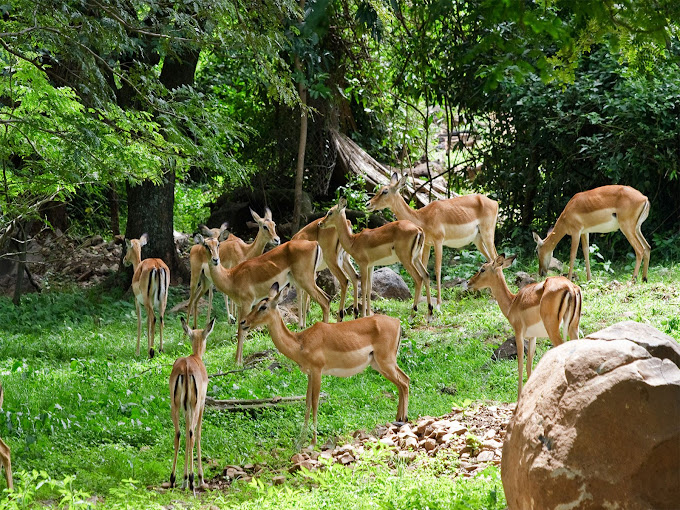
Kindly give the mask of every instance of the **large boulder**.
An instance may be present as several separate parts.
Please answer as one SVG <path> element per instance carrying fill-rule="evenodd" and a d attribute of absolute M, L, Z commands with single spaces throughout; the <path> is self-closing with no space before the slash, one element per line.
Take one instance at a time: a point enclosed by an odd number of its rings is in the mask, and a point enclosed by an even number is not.
<path fill-rule="evenodd" d="M 589 339 L 570 341 L 548 351 L 536 367 L 524 388 L 514 416 L 509 424 L 503 450 L 501 473 L 509 510 L 550 509 L 677 509 L 680 504 L 680 368 L 667 357 L 657 357 L 644 347 L 650 344 L 666 344 L 665 352 L 673 352 L 678 343 L 651 327 L 637 324 L 627 328 L 619 323 L 616 327 L 621 339 L 612 338 L 611 330 L 593 334 L 590 338 L 607 337 L 607 340 Z"/>
<path fill-rule="evenodd" d="M 379 296 L 383 298 L 402 300 L 407 300 L 411 299 L 411 294 L 409 289 L 403 278 L 398 274 L 388 267 L 382 267 L 373 271 L 372 287 L 372 291 Z"/>

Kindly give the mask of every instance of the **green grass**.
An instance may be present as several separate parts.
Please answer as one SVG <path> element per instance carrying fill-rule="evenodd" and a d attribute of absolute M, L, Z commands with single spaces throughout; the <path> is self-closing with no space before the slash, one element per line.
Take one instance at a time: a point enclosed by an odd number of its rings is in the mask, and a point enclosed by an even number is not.
<path fill-rule="evenodd" d="M 100 290 L 27 295 L 18 309 L 6 298 L 0 299 L 0 375 L 6 392 L 0 423 L 0 434 L 11 448 L 17 488 L 14 498 L 1 500 L 0 509 L 29 507 L 32 497 L 40 504 L 71 506 L 85 498 L 82 493 L 97 496 L 97 507 L 159 507 L 180 500 L 189 505 L 212 505 L 245 508 L 347 508 L 349 500 L 351 508 L 505 508 L 499 471 L 492 468 L 473 481 L 454 480 L 445 460 L 421 458 L 414 467 L 396 464 L 379 448 L 352 469 L 334 467 L 321 473 L 291 476 L 284 486 L 271 487 L 268 482 L 277 471 L 288 468 L 304 417 L 304 404 L 244 413 L 206 411 L 203 429 L 203 454 L 208 478 L 228 464 L 265 463 L 269 467 L 259 483 L 237 483 L 225 491 L 206 493 L 195 499 L 187 493 L 146 490 L 168 480 L 173 448 L 167 383 L 172 361 L 191 352 L 176 314 L 166 316 L 165 352 L 153 359 L 135 358 L 136 317 L 131 296 L 110 296 Z M 447 414 L 454 405 L 487 400 L 507 402 L 516 400 L 516 361 L 491 362 L 491 352 L 513 331 L 488 293 L 474 293 L 447 288 L 441 310 L 429 326 L 424 319 L 424 306 L 416 317 L 410 320 L 410 302 L 375 301 L 375 309 L 401 318 L 404 332 L 398 363 L 411 377 L 409 417 Z M 680 340 L 680 265 L 650 267 L 649 283 L 629 285 L 630 267 L 613 267 L 614 274 L 596 265 L 592 282 L 580 282 L 585 294 L 581 330 L 586 334 L 625 319 L 647 322 Z M 328 395 L 319 410 L 319 443 L 337 437 L 347 439 L 356 428 L 368 430 L 394 419 L 397 403 L 395 387 L 370 368 L 362 374 L 348 379 L 324 377 L 321 390 Z M 253 369 L 210 379 L 208 393 L 217 398 L 256 398 L 305 394 L 306 378 L 292 362 L 275 352 L 280 368 L 269 371 L 270 359 Z M 205 361 L 209 374 L 234 370 L 235 326 L 227 324 L 222 299 L 216 296 L 217 325 L 209 340 Z M 446 277 L 471 277 L 480 262 L 474 254 L 464 254 L 447 265 Z M 265 331 L 250 333 L 243 354 L 275 348 Z M 170 300 L 172 305 L 186 298 L 186 289 L 172 288 Z M 538 360 L 550 343 L 539 340 Z M 310 323 L 320 319 L 320 310 L 315 305 Z M 514 278 L 515 267 L 507 271 L 509 282 Z"/>

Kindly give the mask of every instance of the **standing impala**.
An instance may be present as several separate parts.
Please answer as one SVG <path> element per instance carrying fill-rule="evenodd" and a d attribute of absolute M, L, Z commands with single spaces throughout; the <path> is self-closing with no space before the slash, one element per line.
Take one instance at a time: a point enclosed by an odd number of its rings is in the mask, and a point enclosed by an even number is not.
<path fill-rule="evenodd" d="M 483 195 L 466 195 L 444 200 L 435 201 L 416 211 L 409 206 L 399 192 L 406 183 L 407 175 L 399 179 L 397 173 L 393 173 L 390 184 L 382 188 L 368 203 L 368 211 L 390 208 L 399 220 L 409 220 L 424 229 L 426 247 L 423 251 L 423 263 L 426 268 L 430 253 L 430 247 L 434 245 L 437 292 L 437 307 L 442 304 L 441 277 L 442 254 L 444 245 L 455 248 L 461 248 L 470 243 L 474 243 L 487 260 L 492 260 L 496 255 L 494 237 L 498 212 L 498 203 Z"/>
<path fill-rule="evenodd" d="M 586 266 L 587 280 L 591 279 L 589 256 L 589 233 L 606 233 L 621 230 L 635 251 L 636 261 L 632 279 L 636 281 L 641 263 L 644 257 L 643 281 L 647 281 L 647 275 L 651 248 L 642 234 L 641 226 L 649 214 L 650 203 L 647 197 L 632 187 L 619 185 L 608 185 L 578 193 L 568 202 L 553 228 L 543 241 L 535 232 L 532 236 L 537 244 L 540 276 L 547 274 L 549 264 L 555 247 L 565 235 L 571 236 L 570 264 L 568 278 L 572 278 L 574 263 L 580 239 Z"/>
<path fill-rule="evenodd" d="M 272 340 L 279 351 L 297 364 L 308 377 L 305 419 L 301 439 L 305 438 L 311 410 L 313 418 L 313 446 L 317 440 L 317 415 L 322 375 L 332 375 L 340 377 L 348 377 L 362 372 L 369 365 L 397 386 L 399 395 L 396 421 L 407 422 L 409 387 L 410 378 L 397 366 L 397 355 L 400 343 L 401 327 L 398 319 L 382 315 L 361 318 L 352 321 L 328 324 L 318 323 L 298 333 L 291 332 L 284 323 L 277 309 L 281 293 L 277 282 L 271 286 L 268 296 L 260 301 L 240 323 L 241 329 L 245 330 L 263 324 L 268 327 Z"/>
<path fill-rule="evenodd" d="M 141 261 L 141 249 L 148 243 L 148 236 L 145 232 L 139 239 L 126 240 L 127 250 L 123 261 L 125 265 L 132 265 L 133 269 L 132 289 L 134 294 L 137 316 L 137 334 L 136 355 L 139 356 L 140 352 L 141 324 L 141 306 L 143 305 L 147 314 L 148 357 L 152 359 L 155 353 L 153 348 L 156 322 L 155 308 L 159 308 L 160 326 L 160 343 L 159 350 L 163 351 L 163 338 L 164 316 L 167 302 L 170 273 L 168 266 L 159 258 L 148 258 Z"/>
<path fill-rule="evenodd" d="M 409 221 L 395 221 L 374 229 L 365 229 L 356 234 L 352 233 L 351 223 L 347 221 L 345 211 L 346 201 L 343 196 L 338 204 L 329 210 L 319 224 L 321 228 L 336 228 L 341 245 L 359 265 L 361 278 L 362 304 L 362 316 L 371 315 L 371 296 L 373 269 L 376 265 L 382 266 L 401 262 L 415 282 L 415 295 L 413 309 L 416 313 L 423 283 L 425 283 L 428 308 L 428 321 L 432 316 L 429 276 L 421 260 L 424 246 L 424 234 L 421 228 Z"/>
<path fill-rule="evenodd" d="M 208 292 L 208 303 L 207 316 L 206 320 L 210 320 L 213 297 L 213 286 L 210 278 L 208 266 L 209 258 L 201 246 L 194 244 L 190 251 L 190 294 L 189 303 L 198 302 L 201 296 Z M 209 228 L 204 225 L 199 226 L 204 236 L 222 240 L 228 233 L 228 223 L 224 222 L 219 228 Z M 188 307 L 187 314 L 187 322 L 189 322 L 193 311 L 193 328 L 196 328 L 198 311 L 197 307 L 192 311 L 192 307 Z"/>
<path fill-rule="evenodd" d="M 276 232 L 276 225 L 273 220 L 271 211 L 268 206 L 265 210 L 264 217 L 260 217 L 256 212 L 250 209 L 251 216 L 258 226 L 258 233 L 252 243 L 247 243 L 231 233 L 223 242 L 220 238 L 220 261 L 222 265 L 227 268 L 233 267 L 241 262 L 261 255 L 269 242 L 276 246 L 280 245 L 280 238 Z M 225 308 L 230 315 L 235 317 L 236 311 L 235 306 L 230 306 L 228 295 L 224 294 Z"/>
<path fill-rule="evenodd" d="M 327 267 L 338 280 L 341 288 L 338 316 L 338 321 L 342 322 L 345 312 L 344 308 L 348 285 L 351 279 L 354 295 L 354 318 L 358 317 L 358 284 L 359 278 L 350 260 L 349 256 L 343 248 L 339 240 L 337 231 L 333 229 L 320 229 L 319 224 L 323 218 L 319 218 L 311 222 L 295 234 L 292 239 L 302 239 L 319 242 L 323 255 L 323 264 L 319 267 L 319 271 Z M 299 300 L 300 326 L 305 328 L 306 317 L 308 306 L 308 296 L 300 290 Z"/>
<path fill-rule="evenodd" d="M 302 240 L 289 241 L 260 256 L 243 262 L 232 268 L 225 268 L 220 264 L 219 251 L 220 242 L 216 239 L 205 239 L 200 234 L 195 237 L 196 243 L 202 245 L 210 257 L 209 271 L 211 279 L 219 291 L 230 296 L 238 307 L 238 318 L 239 322 L 245 317 L 250 309 L 258 300 L 267 295 L 272 284 L 276 282 L 282 285 L 291 280 L 310 295 L 323 309 L 323 322 L 329 322 L 329 298 L 316 284 L 315 279 L 316 271 L 322 260 L 321 248 L 317 242 Z M 241 366 L 244 336 L 243 331 L 239 328 L 236 355 L 236 363 Z M 189 307 L 195 306 L 196 302 L 190 302 Z"/>
<path fill-rule="evenodd" d="M 191 330 L 182 316 L 182 327 L 192 342 L 192 355 L 177 359 L 173 365 L 169 380 L 169 385 L 171 400 L 171 416 L 174 426 L 174 455 L 170 479 L 170 486 L 175 487 L 175 475 L 181 434 L 179 424 L 180 413 L 184 410 L 185 426 L 185 455 L 184 476 L 181 488 L 184 489 L 188 486 L 190 490 L 195 491 L 194 482 L 194 464 L 193 453 L 194 443 L 197 447 L 198 469 L 198 487 L 204 487 L 204 475 L 202 466 L 201 443 L 202 420 L 204 411 L 208 380 L 207 372 L 202 359 L 206 350 L 206 341 L 214 326 L 215 319 L 209 322 L 204 330 Z"/>
<path fill-rule="evenodd" d="M 567 340 L 567 335 L 572 339 L 578 339 L 582 300 L 581 289 L 566 278 L 560 276 L 548 278 L 542 282 L 527 285 L 514 294 L 509 290 L 502 270 L 510 266 L 516 257 L 512 256 L 506 259 L 504 255 L 499 255 L 492 261 L 485 263 L 469 281 L 468 286 L 475 291 L 489 287 L 502 312 L 513 327 L 518 357 L 518 400 L 521 394 L 523 385 L 523 370 L 524 338 L 529 337 L 529 346 L 526 363 L 528 379 L 531 374 L 533 357 L 536 345 L 536 337 L 548 337 L 555 347 Z M 559 335 L 562 326 L 562 336 Z"/>

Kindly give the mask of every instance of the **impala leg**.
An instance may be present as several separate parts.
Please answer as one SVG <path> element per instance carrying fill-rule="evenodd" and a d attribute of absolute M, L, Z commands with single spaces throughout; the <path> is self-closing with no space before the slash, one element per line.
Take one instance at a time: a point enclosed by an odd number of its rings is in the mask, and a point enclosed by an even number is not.
<path fill-rule="evenodd" d="M 210 282 L 210 284 L 208 284 L 208 301 L 207 310 L 206 325 L 210 320 L 212 310 L 213 294 L 213 286 Z"/>
<path fill-rule="evenodd" d="M 366 292 L 366 303 L 367 312 L 368 316 L 373 315 L 372 308 L 372 299 L 371 299 L 373 279 L 374 267 L 370 266 L 368 270 L 368 276 L 367 274 L 368 282 Z"/>
<path fill-rule="evenodd" d="M 589 257 L 589 233 L 585 232 L 586 233 L 581 234 L 581 242 L 584 259 L 586 268 L 587 280 L 591 280 L 591 271 Z"/>
<path fill-rule="evenodd" d="M 329 271 L 338 279 L 341 289 L 340 294 L 340 299 L 338 311 L 338 322 L 342 322 L 344 318 L 344 310 L 346 297 L 349 281 L 349 279 L 345 272 L 339 265 L 337 260 L 333 260 L 329 261 L 326 261 Z"/>
<path fill-rule="evenodd" d="M 311 392 L 312 401 L 313 429 L 313 439 L 311 445 L 315 446 L 317 442 L 318 418 L 318 410 L 320 394 L 321 378 L 321 372 L 314 371 L 310 373 L 311 381 L 310 381 L 312 387 Z"/>
<path fill-rule="evenodd" d="M 628 225 L 620 225 L 621 230 L 635 251 L 636 261 L 632 279 L 635 282 L 637 278 L 642 261 L 644 256 L 645 260 L 644 278 L 646 278 L 646 268 L 648 265 L 648 257 L 645 244 L 641 243 L 635 231 L 635 227 L 631 227 Z"/>
<path fill-rule="evenodd" d="M 441 305 L 443 300 L 442 296 L 441 279 L 441 271 L 443 255 L 443 247 L 440 241 L 434 245 L 435 261 L 435 274 L 437 289 L 437 302 L 436 306 L 438 310 Z M 427 274 L 427 260 L 423 260 L 424 264 L 423 265 Z M 426 251 L 429 253 L 430 249 L 429 246 L 425 245 L 424 252 Z M 429 280 L 429 273 L 428 278 Z"/>
<path fill-rule="evenodd" d="M 149 359 L 153 358 L 155 354 L 153 346 L 154 344 L 156 317 L 155 312 L 152 304 L 146 306 L 147 318 L 147 331 L 148 351 Z"/>
<path fill-rule="evenodd" d="M 427 305 L 428 307 L 428 312 L 427 314 L 429 323 L 432 319 L 433 311 L 433 307 L 431 297 L 431 292 L 430 287 L 431 287 L 429 274 L 426 268 L 419 259 L 416 258 L 414 261 L 415 266 L 422 278 L 425 284 Z M 418 291 L 418 297 L 420 294 Z"/>
<path fill-rule="evenodd" d="M 308 429 L 308 425 L 312 407 L 312 395 L 313 387 L 312 376 L 311 371 L 308 375 L 308 380 L 305 403 L 306 403 L 306 408 L 304 421 L 299 441 L 296 449 L 300 449 L 304 443 L 306 439 Z"/>
<path fill-rule="evenodd" d="M 526 363 L 527 375 L 527 380 L 530 378 L 532 370 L 533 363 L 533 359 L 536 347 L 536 337 L 530 337 L 529 340 L 529 344 Z"/>
<path fill-rule="evenodd" d="M 312 280 L 312 286 L 308 286 L 304 283 L 296 281 L 297 287 L 298 289 L 302 289 L 315 301 L 319 304 L 322 309 L 323 317 L 323 322 L 328 323 L 330 316 L 330 299 L 323 290 L 319 288 L 314 280 Z"/>
<path fill-rule="evenodd" d="M 576 256 L 578 249 L 580 234 L 576 234 L 571 236 L 572 240 L 570 256 L 570 261 L 568 277 L 569 280 L 572 280 L 572 277 L 574 268 L 574 264 Z"/>
<path fill-rule="evenodd" d="M 159 316 L 160 320 L 159 331 L 160 337 L 159 341 L 160 343 L 159 348 L 159 352 L 163 352 L 163 340 L 164 320 L 164 316 L 167 306 L 167 283 L 166 285 L 166 292 L 161 298 L 159 305 Z"/>
<path fill-rule="evenodd" d="M 647 280 L 647 276 L 650 259 L 651 247 L 643 235 L 641 231 L 641 222 L 636 225 L 635 232 L 636 237 L 641 245 L 643 249 L 643 254 L 644 262 L 642 279 L 645 283 Z"/>
<path fill-rule="evenodd" d="M 523 376 L 524 354 L 524 345 L 523 332 L 519 332 L 515 331 L 515 338 L 517 354 L 518 370 L 518 402 L 521 397 L 521 395 L 523 384 Z"/>
<path fill-rule="evenodd" d="M 202 463 L 201 440 L 202 427 L 202 423 L 204 407 L 204 402 L 202 407 L 201 405 L 198 416 L 196 427 L 196 445 L 197 451 L 198 473 L 198 487 L 203 488 L 205 484 L 204 479 L 204 473 Z"/>
<path fill-rule="evenodd" d="M 379 362 L 374 358 L 371 366 L 382 375 L 396 386 L 398 390 L 399 400 L 396 418 L 397 422 L 408 422 L 408 409 L 409 389 L 410 379 L 406 373 L 404 373 L 396 363 L 396 359 L 390 359 L 389 362 Z"/>
<path fill-rule="evenodd" d="M 182 489 L 188 488 L 193 491 L 194 486 L 193 463 L 193 448 L 194 440 L 192 427 L 193 415 L 191 408 L 185 412 L 185 454 L 184 477 Z M 189 400 L 189 394 L 185 397 Z M 191 465 L 191 470 L 188 469 Z"/>
<path fill-rule="evenodd" d="M 140 355 L 140 351 L 141 329 L 141 305 L 135 296 L 135 301 L 137 317 L 137 339 L 135 355 L 138 356 Z"/>
<path fill-rule="evenodd" d="M 307 306 L 308 306 L 306 293 L 303 288 L 298 285 L 298 312 L 299 316 L 298 319 L 298 325 L 302 328 L 306 328 L 306 317 L 308 310 Z"/>
<path fill-rule="evenodd" d="M 176 478 L 176 466 L 178 457 L 180 438 L 179 415 L 180 403 L 174 401 L 174 394 L 173 397 L 173 401 L 171 407 L 171 416 L 175 431 L 174 436 L 174 454 L 171 473 L 170 480 L 170 487 L 174 489 Z M 180 375 L 180 380 L 178 384 L 182 384 Z"/>
<path fill-rule="evenodd" d="M 343 264 L 344 272 L 351 281 L 353 288 L 353 296 L 354 300 L 353 307 L 354 318 L 358 318 L 359 312 L 358 289 L 359 291 L 359 276 L 356 272 L 349 258 L 349 255 L 345 253 L 343 257 Z"/>
<path fill-rule="evenodd" d="M 237 327 L 237 347 L 235 355 L 235 361 L 237 366 L 243 366 L 242 354 L 243 356 L 243 345 L 245 338 L 245 331 L 241 327 Z M 248 312 L 245 306 L 239 306 L 237 324 L 241 324 L 241 321 L 247 316 Z"/>
<path fill-rule="evenodd" d="M 0 439 L 0 460 L 5 470 L 5 475 L 8 489 L 13 490 L 13 480 L 11 462 L 11 454 L 10 449 L 2 439 Z"/>

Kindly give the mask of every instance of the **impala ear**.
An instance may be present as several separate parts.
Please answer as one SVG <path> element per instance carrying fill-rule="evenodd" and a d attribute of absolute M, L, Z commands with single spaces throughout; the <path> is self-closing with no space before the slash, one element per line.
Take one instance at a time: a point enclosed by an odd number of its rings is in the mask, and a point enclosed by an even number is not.
<path fill-rule="evenodd" d="M 131 249 L 132 245 L 131 241 L 129 239 L 125 239 L 125 241 L 126 249 L 129 250 Z"/>
<path fill-rule="evenodd" d="M 267 296 L 271 299 L 273 299 L 279 292 L 279 284 L 278 282 L 274 282 L 270 288 L 269 295 Z"/>
<path fill-rule="evenodd" d="M 405 175 L 399 180 L 397 187 L 397 189 L 401 189 L 402 188 L 406 185 L 408 177 L 409 176 Z"/>
<path fill-rule="evenodd" d="M 213 318 L 206 326 L 204 330 L 204 334 L 203 335 L 204 339 L 208 339 L 207 338 L 213 330 L 215 323 L 216 318 L 214 316 Z"/>
<path fill-rule="evenodd" d="M 340 210 L 346 208 L 347 204 L 347 201 L 345 197 L 340 197 L 339 201 L 338 202 L 338 210 Z"/>
<path fill-rule="evenodd" d="M 265 210 L 265 219 L 271 221 L 272 219 L 272 213 L 269 207 L 266 207 Z"/>
<path fill-rule="evenodd" d="M 200 232 L 202 232 L 202 234 L 208 237 L 210 237 L 212 236 L 212 232 L 211 231 L 207 226 L 202 224 L 199 227 Z"/>
<path fill-rule="evenodd" d="M 505 254 L 500 254 L 494 259 L 493 264 L 493 266 L 494 268 L 503 266 L 503 265 L 505 261 Z"/>
<path fill-rule="evenodd" d="M 251 215 L 255 222 L 256 222 L 259 224 L 264 220 L 251 208 L 249 208 L 250 210 Z"/>
<path fill-rule="evenodd" d="M 204 244 L 204 237 L 200 234 L 196 234 L 194 237 L 194 243 L 197 244 Z"/>
<path fill-rule="evenodd" d="M 149 234 L 145 233 L 139 238 L 139 243 L 140 247 L 141 247 L 145 246 L 148 242 L 148 235 Z"/>
<path fill-rule="evenodd" d="M 186 322 L 185 318 L 182 316 L 180 318 L 182 326 L 183 329 L 188 336 L 191 337 L 191 331 L 189 327 Z"/>
<path fill-rule="evenodd" d="M 399 178 L 397 172 L 393 172 L 390 183 L 391 186 L 395 186 L 399 181 Z"/>
<path fill-rule="evenodd" d="M 534 232 L 532 232 L 532 235 L 534 240 L 538 246 L 541 246 L 543 244 L 543 240 L 541 239 L 539 235 Z"/>
<path fill-rule="evenodd" d="M 506 258 L 502 266 L 503 268 L 507 268 L 510 267 L 516 258 L 516 255 L 511 255 Z"/>
<path fill-rule="evenodd" d="M 281 297 L 281 295 L 284 290 L 289 284 L 287 281 L 278 291 L 274 297 L 272 301 L 275 303 L 273 304 L 278 304 L 279 301 Z M 278 282 L 277 284 L 276 283 L 278 289 Z"/>

